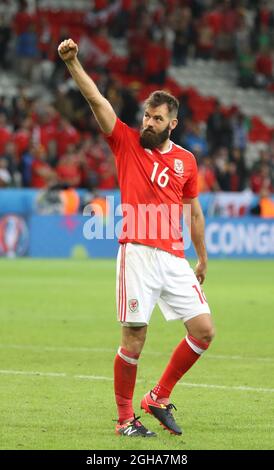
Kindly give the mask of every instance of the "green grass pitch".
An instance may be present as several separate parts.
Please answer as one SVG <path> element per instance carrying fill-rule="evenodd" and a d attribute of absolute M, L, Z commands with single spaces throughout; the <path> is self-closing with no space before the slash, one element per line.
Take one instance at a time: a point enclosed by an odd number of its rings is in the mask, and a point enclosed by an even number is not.
<path fill-rule="evenodd" d="M 114 449 L 142 450 L 241 449 L 274 449 L 274 339 L 273 291 L 274 261 L 210 261 L 205 290 L 213 312 L 217 333 L 211 348 L 174 389 L 172 399 L 177 407 L 176 418 L 185 431 L 183 436 L 171 436 L 150 416 L 141 413 L 145 425 L 159 435 L 154 439 L 134 439 L 117 437 L 114 433 L 115 408 L 112 377 L 113 358 L 119 344 L 120 330 L 115 311 L 115 262 L 111 260 L 0 260 L 0 398 L 0 449 L 87 449 L 91 450 Z M 174 347 L 184 335 L 184 327 L 178 322 L 166 323 L 157 308 L 153 315 L 145 348 L 139 363 L 138 380 L 135 395 L 136 414 L 139 414 L 139 402 L 143 394 L 154 385 L 162 371 Z"/>

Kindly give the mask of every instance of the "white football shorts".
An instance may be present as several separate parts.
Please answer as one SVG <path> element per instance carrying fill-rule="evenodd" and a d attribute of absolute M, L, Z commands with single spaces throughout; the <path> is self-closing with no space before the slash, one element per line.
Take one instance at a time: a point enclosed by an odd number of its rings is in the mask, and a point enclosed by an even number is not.
<path fill-rule="evenodd" d="M 210 314 L 208 303 L 194 272 L 185 258 L 181 258 L 160 249 L 133 243 L 128 243 L 120 245 L 117 259 L 116 295 L 118 320 L 125 326 L 141 326 L 149 324 L 150 317 L 157 302 L 166 321 L 180 319 L 185 322 L 201 314 Z"/>

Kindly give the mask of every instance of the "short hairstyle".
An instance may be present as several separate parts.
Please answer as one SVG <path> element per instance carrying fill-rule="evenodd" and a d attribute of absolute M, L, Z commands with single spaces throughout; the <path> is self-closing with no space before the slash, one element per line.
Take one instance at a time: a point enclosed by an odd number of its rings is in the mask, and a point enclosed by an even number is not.
<path fill-rule="evenodd" d="M 169 114 L 173 117 L 177 117 L 179 105 L 179 101 L 174 96 L 167 92 L 161 90 L 157 90 L 152 93 L 149 96 L 145 101 L 144 104 L 145 108 L 150 107 L 154 108 L 159 106 L 163 104 L 166 104 L 168 108 L 169 112 Z"/>

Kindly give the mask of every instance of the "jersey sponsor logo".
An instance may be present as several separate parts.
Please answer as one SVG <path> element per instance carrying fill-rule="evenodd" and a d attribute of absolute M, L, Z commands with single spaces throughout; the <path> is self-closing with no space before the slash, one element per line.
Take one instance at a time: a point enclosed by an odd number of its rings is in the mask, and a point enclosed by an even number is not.
<path fill-rule="evenodd" d="M 177 175 L 177 176 L 182 177 L 182 176 L 184 172 L 184 168 L 183 161 L 178 159 L 175 159 L 174 162 L 174 170 Z"/>
<path fill-rule="evenodd" d="M 130 299 L 128 302 L 129 307 L 130 311 L 134 313 L 138 311 L 139 303 L 137 299 Z"/>

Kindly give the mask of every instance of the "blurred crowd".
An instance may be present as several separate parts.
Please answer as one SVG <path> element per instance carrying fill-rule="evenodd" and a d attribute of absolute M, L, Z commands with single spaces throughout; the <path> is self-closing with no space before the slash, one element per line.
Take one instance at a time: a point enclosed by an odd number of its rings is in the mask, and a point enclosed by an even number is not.
<path fill-rule="evenodd" d="M 14 72 L 19 80 L 18 92 L 10 99 L 3 90 L 0 99 L 0 187 L 17 186 L 40 188 L 61 187 L 110 189 L 118 187 L 114 159 L 100 132 L 89 108 L 68 75 L 66 68 L 58 56 L 57 47 L 64 38 L 72 37 L 79 45 L 80 59 L 88 73 L 93 77 L 104 95 L 109 99 L 120 118 L 131 126 L 138 128 L 142 114 L 142 101 L 148 88 L 169 88 L 168 66 L 187 66 L 188 57 L 226 60 L 238 68 L 240 86 L 265 88 L 273 93 L 274 1 L 236 0 L 158 0 L 152 1 L 118 0 L 114 1 L 100 0 L 91 1 L 89 11 L 73 10 L 60 10 L 47 7 L 46 2 L 31 2 L 32 8 L 26 0 L 16 1 L 3 0 L 0 5 L 0 70 Z M 188 95 L 178 87 L 177 95 L 181 103 L 178 126 L 173 134 L 172 139 L 195 154 L 198 162 L 200 191 L 241 191 L 248 187 L 258 194 L 263 191 L 274 192 L 274 132 L 270 135 L 266 146 L 260 151 L 256 162 L 250 166 L 246 155 L 250 122 L 236 107 L 227 113 L 215 99 L 211 104 L 211 110 L 205 121 L 196 120 Z M 46 100 L 32 92 L 36 85 L 42 84 L 51 92 L 52 100 Z M 125 45 L 126 55 L 116 55 L 112 40 Z"/>

